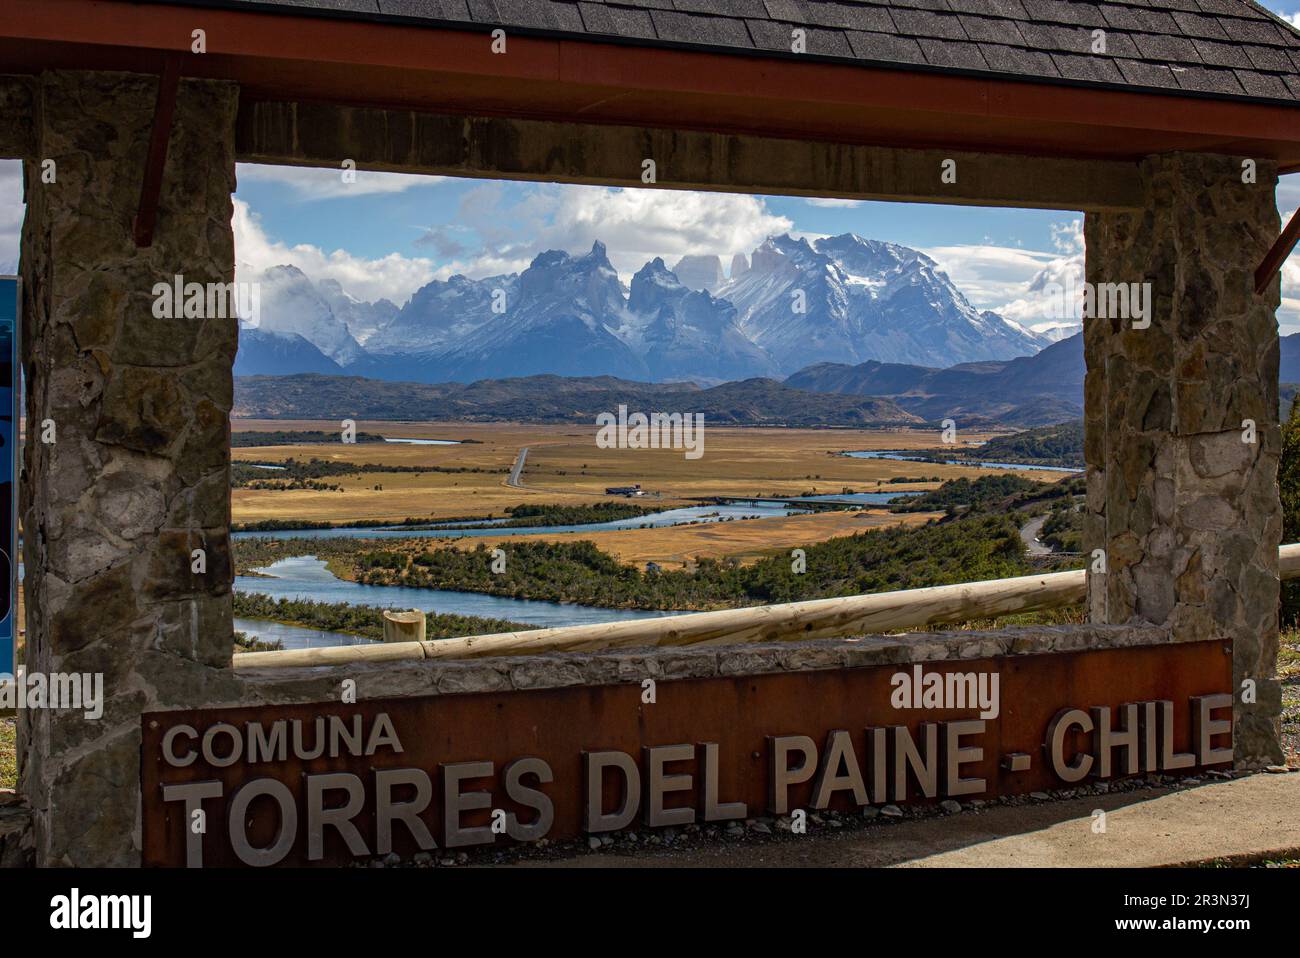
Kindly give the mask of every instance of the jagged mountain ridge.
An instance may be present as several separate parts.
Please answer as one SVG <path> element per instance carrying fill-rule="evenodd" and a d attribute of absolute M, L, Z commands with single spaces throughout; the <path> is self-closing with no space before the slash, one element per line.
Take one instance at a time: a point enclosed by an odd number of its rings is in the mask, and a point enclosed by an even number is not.
<path fill-rule="evenodd" d="M 625 288 L 600 242 L 580 256 L 556 249 L 539 254 L 522 273 L 477 280 L 458 275 L 424 285 L 400 309 L 385 300 L 364 304 L 330 281 L 316 284 L 294 267 L 276 267 L 263 273 L 262 331 L 300 335 L 348 373 L 383 379 L 434 382 L 548 374 L 575 376 L 608 375 L 651 381 L 691 380 L 708 384 L 747 378 L 788 375 L 816 360 L 883 360 L 939 365 L 1033 354 L 1045 341 L 992 313 L 976 311 L 931 259 L 916 250 L 846 234 L 812 243 L 786 235 L 768 238 L 749 257 L 733 256 L 731 278 L 723 278 L 719 256 L 685 256 L 677 264 L 686 281 L 658 258 L 644 265 Z M 254 353 L 266 343 L 250 338 L 240 349 Z M 322 370 L 287 366 L 284 373 Z M 244 365 L 266 366 L 251 356 Z"/>
<path fill-rule="evenodd" d="M 742 330 L 788 373 L 818 361 L 846 362 L 881 361 L 940 367 L 980 360 L 1003 360 L 1036 352 L 1046 342 L 994 313 L 977 311 L 928 256 L 906 247 L 845 234 L 809 242 L 805 238 L 770 237 L 754 253 L 748 270 L 717 290 L 717 295 L 736 304 Z"/>

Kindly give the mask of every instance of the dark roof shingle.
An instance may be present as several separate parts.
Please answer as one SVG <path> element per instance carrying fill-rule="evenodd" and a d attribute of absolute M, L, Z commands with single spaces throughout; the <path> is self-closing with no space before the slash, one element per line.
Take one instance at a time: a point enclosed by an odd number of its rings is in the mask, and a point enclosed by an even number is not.
<path fill-rule="evenodd" d="M 661 10 L 651 10 L 651 17 L 660 39 L 683 43 L 740 48 L 753 48 L 753 42 L 743 20 L 730 18 Z"/>
<path fill-rule="evenodd" d="M 914 64 L 925 64 L 926 60 L 916 39 L 889 34 L 849 31 L 846 35 L 857 58 L 865 61 Z"/>
<path fill-rule="evenodd" d="M 586 30 L 592 33 L 605 34 L 623 37 L 652 39 L 657 37 L 648 10 L 614 6 L 595 2 L 579 2 L 579 8 Z"/>
<path fill-rule="evenodd" d="M 463 29 L 494 28 L 642 44 L 687 46 L 727 52 L 790 56 L 793 30 L 804 29 L 808 47 L 802 56 L 1016 78 L 1300 102 L 1300 32 L 1252 0 L 833 0 L 146 0 L 160 2 L 405 21 Z"/>

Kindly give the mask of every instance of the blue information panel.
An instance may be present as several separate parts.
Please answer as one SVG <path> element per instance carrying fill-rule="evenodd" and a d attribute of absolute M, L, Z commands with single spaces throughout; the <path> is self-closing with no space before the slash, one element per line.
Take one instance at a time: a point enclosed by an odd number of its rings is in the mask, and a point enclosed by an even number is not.
<path fill-rule="evenodd" d="M 17 421 L 17 318 L 19 305 L 18 280 L 14 277 L 0 277 L 0 613 L 4 614 L 0 622 L 0 682 L 16 673 L 15 648 L 17 604 L 16 599 L 16 570 L 17 566 L 15 492 L 16 445 L 18 437 Z"/>

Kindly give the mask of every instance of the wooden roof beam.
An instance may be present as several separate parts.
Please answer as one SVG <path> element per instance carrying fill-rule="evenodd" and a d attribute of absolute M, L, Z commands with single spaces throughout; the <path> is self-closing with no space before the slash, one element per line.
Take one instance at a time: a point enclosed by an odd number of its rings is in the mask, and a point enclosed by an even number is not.
<path fill-rule="evenodd" d="M 350 159 L 358 168 L 409 173 L 711 191 L 987 206 L 1104 211 L 1140 208 L 1142 197 L 1138 165 L 1132 162 L 854 145 L 718 133 L 491 117 L 468 117 L 313 103 L 243 101 L 237 125 L 236 153 L 240 162 L 335 167 Z M 648 181 L 647 161 L 653 161 L 653 181 Z"/>
<path fill-rule="evenodd" d="M 1255 273 L 1256 294 L 1262 295 L 1280 270 L 1283 264 L 1300 240 L 1300 210 L 1297 210 L 1291 217 L 1289 222 L 1268 252 Z"/>
<path fill-rule="evenodd" d="M 138 208 L 133 230 L 136 247 L 145 248 L 152 245 L 161 187 L 176 101 L 180 71 L 179 56 L 172 54 L 164 58 L 158 93 Z"/>

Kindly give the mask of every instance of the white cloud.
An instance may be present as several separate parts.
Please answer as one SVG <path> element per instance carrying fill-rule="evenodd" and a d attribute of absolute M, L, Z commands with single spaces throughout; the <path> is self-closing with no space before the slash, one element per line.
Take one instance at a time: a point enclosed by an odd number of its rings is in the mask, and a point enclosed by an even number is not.
<path fill-rule="evenodd" d="M 1281 278 L 1281 305 L 1278 311 L 1278 319 L 1282 334 L 1286 335 L 1300 330 L 1300 246 L 1283 262 L 1280 272 Z M 1285 226 L 1292 216 L 1297 215 L 1297 209 L 1282 212 L 1282 221 Z"/>
<path fill-rule="evenodd" d="M 1065 287 L 1070 281 L 1080 290 L 1084 279 L 1084 245 L 1081 217 L 1051 226 L 1055 253 L 1029 251 L 1019 248 L 985 245 L 939 247 L 925 250 L 949 276 L 977 308 L 992 310 L 1025 327 L 1038 327 L 1058 319 L 1059 300 L 1045 296 L 1045 289 L 1054 284 Z M 1299 247 L 1282 266 L 1282 301 L 1277 315 L 1283 336 L 1300 330 L 1300 251 Z M 1300 174 L 1282 177 L 1279 199 L 1294 192 L 1300 200 Z M 1286 224 L 1295 211 L 1283 209 L 1281 223 Z"/>
<path fill-rule="evenodd" d="M 257 273 L 276 265 L 295 265 L 314 281 L 329 278 L 337 280 L 347 292 L 360 299 L 370 301 L 387 298 L 400 306 L 420 287 L 435 277 L 436 265 L 428 259 L 404 257 L 395 253 L 376 259 L 366 259 L 340 249 L 329 252 L 308 244 L 290 246 L 268 236 L 246 202 L 235 198 L 233 223 L 238 277 Z"/>
<path fill-rule="evenodd" d="M 1076 255 L 1082 253 L 1085 248 L 1083 229 L 1083 220 L 1080 216 L 1067 221 L 1051 224 L 1050 228 L 1054 248 L 1060 253 L 1066 255 Z"/>
<path fill-rule="evenodd" d="M 1279 176 L 1276 196 L 1279 210 L 1293 209 L 1300 204 L 1300 172 Z"/>
<path fill-rule="evenodd" d="M 446 177 L 357 170 L 353 170 L 354 182 L 344 182 L 342 169 L 239 164 L 236 169 L 238 182 L 242 185 L 253 182 L 277 184 L 288 188 L 297 200 L 305 202 L 380 194 L 401 193 L 414 188 L 443 182 Z"/>
<path fill-rule="evenodd" d="M 423 284 L 461 272 L 476 278 L 524 270 L 538 253 L 552 248 L 583 254 L 596 240 L 606 243 L 611 262 L 625 279 L 657 255 L 673 265 L 681 255 L 716 253 L 727 263 L 734 252 L 749 252 L 770 234 L 790 231 L 793 221 L 768 212 L 761 198 L 747 195 L 591 187 L 529 186 L 522 198 L 514 199 L 503 184 L 486 183 L 469 190 L 462 199 L 455 226 L 431 228 L 419 244 L 438 252 L 462 253 L 449 262 L 394 254 L 369 260 L 340 249 L 329 252 L 310 244 L 291 246 L 270 237 L 246 202 L 236 199 L 234 222 L 238 271 L 248 274 L 281 264 L 294 264 L 312 279 L 334 278 L 351 294 L 365 301 L 385 297 L 401 305 Z M 470 234 L 482 240 L 475 252 L 464 251 Z"/>
<path fill-rule="evenodd" d="M 805 202 L 809 205 L 816 207 L 827 208 L 854 208 L 862 205 L 863 201 L 850 199 L 838 198 L 806 198 Z"/>
<path fill-rule="evenodd" d="M 552 248 L 583 253 L 597 240 L 606 243 L 612 264 L 625 279 L 656 256 L 663 257 L 670 267 L 684 254 L 718 254 L 726 267 L 733 253 L 751 251 L 769 235 L 790 231 L 794 224 L 789 218 L 769 213 L 762 198 L 751 195 L 543 184 L 529 188 L 521 200 L 506 202 L 507 190 L 500 184 L 487 183 L 470 190 L 462 200 L 457 223 L 469 227 L 484 241 L 479 252 L 452 262 L 438 272 L 444 276 L 458 271 L 474 277 L 521 270 L 539 253 Z M 429 242 L 438 242 L 444 230 L 430 231 Z"/>
<path fill-rule="evenodd" d="M 1074 271 L 1082 279 L 1083 251 L 1065 254 L 1027 250 L 1022 248 L 990 245 L 965 245 L 930 248 L 923 251 L 933 259 L 976 308 L 992 310 L 1026 327 L 1041 323 L 1051 318 L 1046 300 L 1035 292 L 1045 283 Z"/>

